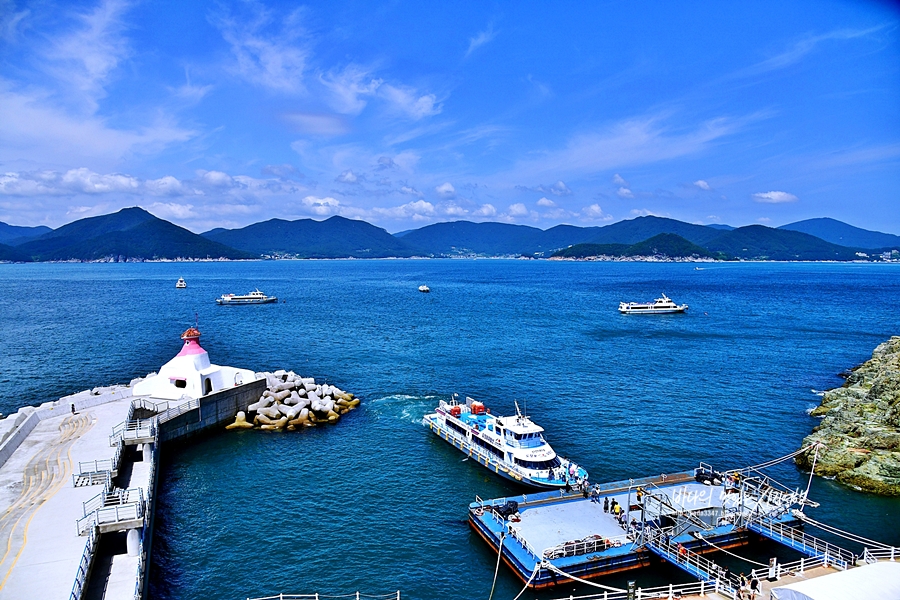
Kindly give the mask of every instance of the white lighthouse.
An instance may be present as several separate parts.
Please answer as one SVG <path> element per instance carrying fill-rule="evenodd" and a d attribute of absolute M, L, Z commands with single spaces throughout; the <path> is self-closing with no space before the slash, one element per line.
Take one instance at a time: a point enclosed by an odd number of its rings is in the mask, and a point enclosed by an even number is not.
<path fill-rule="evenodd" d="M 134 395 L 167 400 L 177 400 L 185 396 L 196 398 L 256 380 L 256 373 L 251 370 L 211 364 L 208 353 L 198 344 L 201 334 L 197 328 L 191 327 L 180 336 L 185 341 L 182 349 L 176 356 L 161 367 L 158 374 L 147 378 L 134 386 Z"/>

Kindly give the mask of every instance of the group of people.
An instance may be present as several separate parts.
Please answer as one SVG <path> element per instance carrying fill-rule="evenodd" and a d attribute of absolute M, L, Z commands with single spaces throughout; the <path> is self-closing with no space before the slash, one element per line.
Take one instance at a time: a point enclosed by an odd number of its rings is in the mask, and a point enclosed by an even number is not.
<path fill-rule="evenodd" d="M 760 581 L 754 572 L 749 579 L 743 572 L 737 577 L 738 597 L 742 600 L 748 599 L 753 600 L 762 593 Z M 719 578 L 724 580 L 731 585 L 735 583 L 728 567 L 722 567 L 719 573 Z"/>

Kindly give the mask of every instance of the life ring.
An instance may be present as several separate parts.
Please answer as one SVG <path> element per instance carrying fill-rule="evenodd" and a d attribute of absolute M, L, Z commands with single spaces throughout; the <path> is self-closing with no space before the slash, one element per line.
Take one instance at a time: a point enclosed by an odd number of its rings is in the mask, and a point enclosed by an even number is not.
<path fill-rule="evenodd" d="M 615 547 L 617 548 L 622 546 L 622 544 L 621 540 L 615 540 L 613 543 L 613 547 Z"/>
<path fill-rule="evenodd" d="M 484 510 L 481 508 L 477 508 L 473 510 L 473 513 L 477 516 L 481 516 L 484 514 Z"/>

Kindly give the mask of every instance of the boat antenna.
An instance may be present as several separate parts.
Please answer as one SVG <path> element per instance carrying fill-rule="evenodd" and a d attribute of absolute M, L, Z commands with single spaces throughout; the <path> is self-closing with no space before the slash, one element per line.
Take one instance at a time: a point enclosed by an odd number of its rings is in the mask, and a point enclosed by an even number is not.
<path fill-rule="evenodd" d="M 518 417 L 521 417 L 522 415 L 521 410 L 520 412 L 519 406 L 516 400 L 514 400 L 515 407 L 516 409 L 516 413 Z"/>
<path fill-rule="evenodd" d="M 199 317 L 197 312 L 195 310 L 195 328 L 199 329 Z"/>

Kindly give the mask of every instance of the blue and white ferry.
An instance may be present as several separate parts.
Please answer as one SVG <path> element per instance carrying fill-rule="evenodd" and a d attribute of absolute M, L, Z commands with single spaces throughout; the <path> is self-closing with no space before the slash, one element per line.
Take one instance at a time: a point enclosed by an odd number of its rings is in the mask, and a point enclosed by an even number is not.
<path fill-rule="evenodd" d="M 432 432 L 495 473 L 513 481 L 537 488 L 552 489 L 575 486 L 587 480 L 588 474 L 586 470 L 568 459 L 558 456 L 542 435 L 543 429 L 521 413 L 516 403 L 516 415 L 505 417 L 491 414 L 484 404 L 467 397 L 465 404 L 459 402 L 455 398 L 448 402 L 441 400 L 435 412 L 424 416 L 423 422 Z"/>

